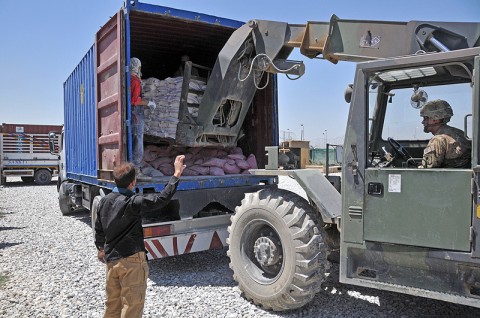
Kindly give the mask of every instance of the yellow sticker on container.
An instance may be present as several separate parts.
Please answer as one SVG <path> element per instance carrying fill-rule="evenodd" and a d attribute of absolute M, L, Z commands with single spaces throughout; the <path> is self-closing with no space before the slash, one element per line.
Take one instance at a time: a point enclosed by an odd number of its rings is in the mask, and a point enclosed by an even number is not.
<path fill-rule="evenodd" d="M 477 213 L 476 211 L 477 218 L 479 218 L 480 220 L 480 205 L 477 205 Z"/>

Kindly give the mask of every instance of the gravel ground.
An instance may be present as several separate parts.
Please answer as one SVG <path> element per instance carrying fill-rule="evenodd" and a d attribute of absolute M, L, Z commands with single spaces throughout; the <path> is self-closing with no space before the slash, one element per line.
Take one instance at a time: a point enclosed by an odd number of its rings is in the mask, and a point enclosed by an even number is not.
<path fill-rule="evenodd" d="M 96 250 L 94 246 L 89 214 L 85 212 L 66 217 L 61 216 L 58 206 L 56 188 L 54 184 L 43 186 L 26 185 L 19 181 L 9 179 L 6 186 L 0 188 L 0 276 L 6 276 L 8 281 L 0 287 L 0 317 L 103 317 L 105 266 L 96 260 Z M 232 273 L 228 265 L 229 260 L 225 249 L 187 255 L 150 262 L 150 273 L 144 317 L 373 317 L 480 317 L 480 309 L 417 297 L 342 284 L 338 283 L 338 267 L 333 266 L 331 275 L 323 285 L 323 289 L 310 304 L 300 309 L 282 313 L 269 312 L 258 308 L 242 298 L 232 278 Z M 281 177 L 281 187 L 295 190 L 300 194 L 305 195 L 289 177 Z"/>

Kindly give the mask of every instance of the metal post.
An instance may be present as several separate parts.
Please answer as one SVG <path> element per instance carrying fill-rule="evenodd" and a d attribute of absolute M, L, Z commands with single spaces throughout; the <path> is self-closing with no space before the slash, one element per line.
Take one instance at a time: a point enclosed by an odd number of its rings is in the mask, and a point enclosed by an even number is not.
<path fill-rule="evenodd" d="M 325 172 L 325 176 L 328 177 L 329 173 L 329 145 L 327 142 L 326 147 L 326 155 Z"/>

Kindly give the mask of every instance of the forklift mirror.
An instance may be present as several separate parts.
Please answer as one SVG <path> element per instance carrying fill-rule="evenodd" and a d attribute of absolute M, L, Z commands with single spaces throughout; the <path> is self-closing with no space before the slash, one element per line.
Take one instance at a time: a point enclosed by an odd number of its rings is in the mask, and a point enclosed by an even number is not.
<path fill-rule="evenodd" d="M 344 98 L 347 103 L 350 103 L 352 94 L 353 92 L 353 84 L 348 84 L 346 89 L 345 90 L 344 94 Z"/>
<path fill-rule="evenodd" d="M 335 159 L 338 164 L 341 164 L 343 160 L 343 146 L 336 146 L 335 149 Z"/>

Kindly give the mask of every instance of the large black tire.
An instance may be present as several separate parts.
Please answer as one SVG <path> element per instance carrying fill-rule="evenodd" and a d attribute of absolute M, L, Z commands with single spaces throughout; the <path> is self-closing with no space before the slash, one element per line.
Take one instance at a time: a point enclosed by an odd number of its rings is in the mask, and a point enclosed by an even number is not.
<path fill-rule="evenodd" d="M 91 224 L 94 235 L 95 237 L 95 225 L 97 218 L 98 207 L 101 199 L 102 197 L 99 195 L 98 195 L 94 197 L 91 208 Z"/>
<path fill-rule="evenodd" d="M 336 225 L 329 225 L 323 227 L 322 235 L 325 239 L 327 250 L 327 260 L 333 263 L 340 263 L 340 233 L 338 230 Z"/>
<path fill-rule="evenodd" d="M 33 183 L 34 181 L 34 177 L 21 177 L 21 180 L 25 183 Z"/>
<path fill-rule="evenodd" d="M 52 179 L 52 174 L 49 170 L 45 169 L 40 169 L 36 171 L 34 175 L 34 182 L 39 185 L 49 185 Z"/>
<path fill-rule="evenodd" d="M 66 183 L 62 183 L 59 188 L 58 194 L 59 206 L 62 214 L 65 215 L 71 214 L 74 210 L 74 206 L 68 193 L 67 192 L 66 187 Z"/>
<path fill-rule="evenodd" d="M 283 311 L 301 307 L 310 301 L 321 288 L 321 284 L 325 277 L 325 271 L 327 267 L 326 250 L 317 223 L 315 212 L 306 200 L 288 191 L 277 189 L 265 189 L 255 193 L 247 193 L 240 206 L 236 208 L 236 212 L 228 229 L 229 235 L 227 242 L 229 246 L 230 267 L 244 297 L 268 310 Z"/>
<path fill-rule="evenodd" d="M 321 232 L 323 240 L 326 246 L 327 260 L 333 263 L 339 263 L 340 253 L 340 233 L 338 229 L 336 224 L 325 224 L 320 218 L 319 223 L 319 228 Z M 319 209 L 311 199 L 309 199 L 310 205 L 317 211 L 317 215 L 320 215 Z"/>

